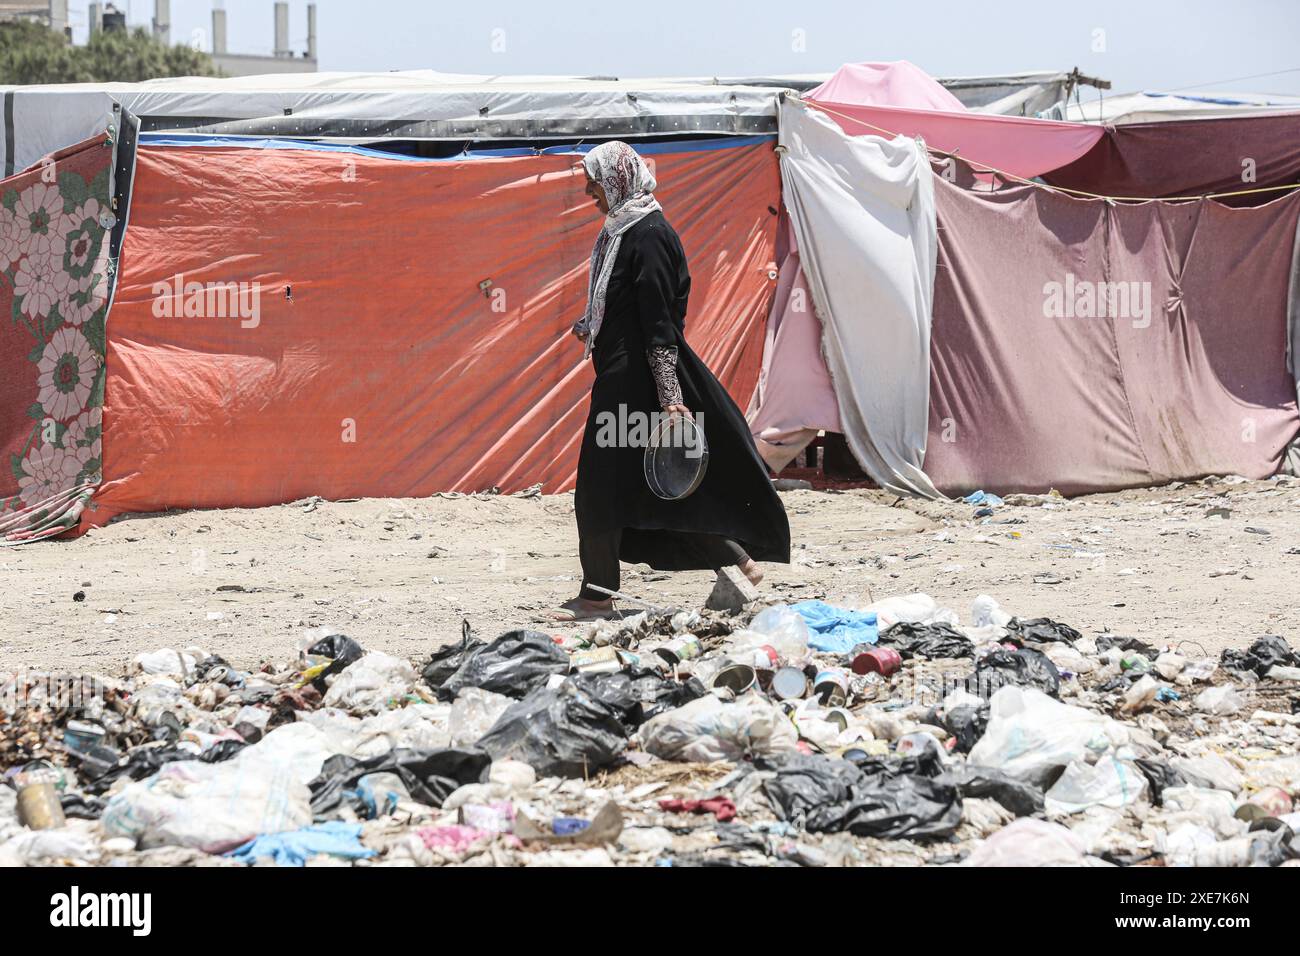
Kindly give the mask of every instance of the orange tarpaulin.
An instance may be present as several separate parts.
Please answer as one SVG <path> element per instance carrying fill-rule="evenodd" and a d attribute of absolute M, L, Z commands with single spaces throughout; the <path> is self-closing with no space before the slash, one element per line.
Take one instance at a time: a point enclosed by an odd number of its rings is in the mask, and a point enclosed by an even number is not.
<path fill-rule="evenodd" d="M 108 320 L 103 484 L 83 517 L 83 528 L 128 511 L 276 504 L 304 497 L 419 496 L 439 491 L 518 490 L 540 481 L 548 493 L 572 488 L 592 373 L 569 329 L 585 304 L 588 256 L 600 222 L 574 154 L 414 161 L 343 148 L 217 145 L 144 146 L 140 149 L 115 301 Z M 773 249 L 779 181 L 771 139 L 651 147 L 659 198 L 687 250 L 693 281 L 686 336 L 743 408 L 755 388 L 774 278 Z"/>

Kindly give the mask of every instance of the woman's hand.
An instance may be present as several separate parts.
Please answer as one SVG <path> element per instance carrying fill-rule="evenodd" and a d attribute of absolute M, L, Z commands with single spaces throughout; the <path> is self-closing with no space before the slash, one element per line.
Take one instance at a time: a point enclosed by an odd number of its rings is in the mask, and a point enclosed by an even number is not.
<path fill-rule="evenodd" d="M 679 404 L 674 404 L 663 407 L 663 412 L 669 415 L 670 419 L 675 419 L 679 417 L 684 417 L 689 420 L 693 420 L 691 413 L 686 406 Z"/>
<path fill-rule="evenodd" d="M 581 342 L 585 342 L 587 338 L 587 333 L 585 330 L 581 330 L 576 323 L 571 329 L 571 334 Z"/>

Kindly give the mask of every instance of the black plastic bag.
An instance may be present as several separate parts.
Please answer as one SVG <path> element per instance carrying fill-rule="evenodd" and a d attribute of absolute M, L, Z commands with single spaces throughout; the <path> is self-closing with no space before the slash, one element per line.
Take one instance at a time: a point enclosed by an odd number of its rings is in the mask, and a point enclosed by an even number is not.
<path fill-rule="evenodd" d="M 590 680 L 570 679 L 554 689 L 539 688 L 507 709 L 488 732 L 476 743 L 497 760 L 508 758 L 530 764 L 539 776 L 581 777 L 611 762 L 623 752 L 627 744 L 627 736 L 620 718 L 620 709 L 595 696 Z"/>
<path fill-rule="evenodd" d="M 961 797 L 992 799 L 1017 816 L 1028 816 L 1044 813 L 1044 791 L 1032 784 L 1012 777 L 1002 771 L 985 766 L 967 765 L 952 771 L 952 776 Z"/>
<path fill-rule="evenodd" d="M 900 656 L 905 659 L 920 657 L 928 659 L 945 658 L 968 658 L 974 655 L 974 645 L 965 635 L 950 625 L 941 623 L 933 624 L 921 624 L 900 622 L 893 625 L 880 635 L 879 643 L 897 650 Z"/>
<path fill-rule="evenodd" d="M 461 641 L 447 645 L 434 652 L 422 671 L 422 676 L 428 686 L 435 691 L 440 687 L 459 669 L 468 653 L 486 646 L 485 642 L 474 638 L 468 620 L 463 618 Z"/>
<path fill-rule="evenodd" d="M 957 742 L 954 748 L 961 753 L 968 753 L 983 735 L 989 722 L 990 712 L 988 705 L 978 706 L 967 704 L 955 707 L 941 717 L 941 725 L 954 736 Z"/>
<path fill-rule="evenodd" d="M 65 817 L 91 820 L 99 819 L 106 805 L 105 801 L 96 797 L 77 793 L 63 793 L 60 797 L 60 801 Z"/>
<path fill-rule="evenodd" d="M 141 746 L 131 750 L 124 761 L 94 776 L 88 775 L 93 772 L 89 763 L 82 763 L 82 769 L 88 776 L 88 781 L 84 787 L 86 792 L 98 795 L 109 789 L 115 781 L 125 776 L 132 781 L 138 781 L 150 776 L 170 762 L 196 760 L 195 754 L 190 750 L 182 750 L 171 744 L 163 746 Z M 94 770 L 103 770 L 102 764 Z"/>
<path fill-rule="evenodd" d="M 1160 651 L 1155 647 L 1135 638 L 1127 638 L 1111 635 L 1104 635 L 1097 638 L 1095 643 L 1099 653 L 1103 653 L 1111 648 L 1116 647 L 1125 652 L 1137 652 L 1154 661 L 1159 655 Z"/>
<path fill-rule="evenodd" d="M 312 680 L 313 686 L 323 694 L 329 688 L 325 678 L 340 672 L 364 656 L 364 650 L 359 643 L 343 634 L 331 634 L 314 643 L 305 652 L 310 655 L 330 658 L 333 662 Z"/>
<path fill-rule="evenodd" d="M 1300 656 L 1295 653 L 1284 638 L 1276 635 L 1267 635 L 1257 639 L 1248 650 L 1224 649 L 1221 655 L 1221 662 L 1225 667 L 1240 671 L 1251 671 L 1263 679 L 1274 665 L 1291 666 L 1300 666 Z"/>
<path fill-rule="evenodd" d="M 362 777 L 375 773 L 388 772 L 399 776 L 414 801 L 439 808 L 448 795 L 463 785 L 485 781 L 492 759 L 486 752 L 475 748 L 419 749 L 399 748 L 364 760 L 344 755 L 335 755 L 325 761 L 318 776 L 309 783 L 312 812 L 318 820 L 332 814 L 347 802 L 364 817 L 365 811 L 364 800 L 352 793 Z"/>
<path fill-rule="evenodd" d="M 977 661 L 975 673 L 945 689 L 945 696 L 952 689 L 963 689 L 986 700 L 1004 686 L 1017 686 L 1034 688 L 1054 698 L 1059 698 L 1060 675 L 1054 664 L 1042 652 L 1029 648 L 1020 648 L 1013 652 L 1002 650 L 994 651 Z"/>
<path fill-rule="evenodd" d="M 1044 617 L 1025 620 L 1014 618 L 1005 626 L 1013 640 L 1024 641 L 1032 641 L 1041 643 L 1060 642 L 1071 643 L 1082 638 L 1080 632 L 1066 625 Z"/>
<path fill-rule="evenodd" d="M 1108 693 L 1120 691 L 1126 691 L 1136 679 L 1126 674 L 1121 674 L 1112 677 L 1093 688 L 1096 693 Z"/>
<path fill-rule="evenodd" d="M 974 682 L 979 691 L 970 691 L 987 700 L 1003 687 L 1032 687 L 1051 697 L 1061 697 L 1061 673 L 1044 652 L 1030 648 L 1022 648 L 1018 650 L 998 650 L 980 659 L 975 666 Z"/>
<path fill-rule="evenodd" d="M 664 711 L 675 709 L 707 694 L 708 690 L 697 678 L 691 677 L 684 681 L 674 680 L 651 668 L 635 667 L 627 670 L 606 674 L 577 675 L 569 679 L 616 713 L 625 729 L 630 732 L 652 717 Z"/>
<path fill-rule="evenodd" d="M 1162 806 L 1162 794 L 1165 788 L 1187 786 L 1189 782 L 1182 773 L 1165 762 L 1147 758 L 1140 758 L 1133 761 L 1146 778 L 1150 786 L 1151 803 L 1157 807 Z"/>
<path fill-rule="evenodd" d="M 951 777 L 944 774 L 938 755 L 931 751 L 904 759 L 870 758 L 854 763 L 836 758 L 795 754 L 757 758 L 757 769 L 775 771 L 775 775 L 761 784 L 768 799 L 782 819 L 802 825 L 810 832 L 849 832 L 859 836 L 912 839 L 948 836 L 961 823 L 961 798 Z"/>
<path fill-rule="evenodd" d="M 198 758 L 203 763 L 214 763 L 223 762 L 233 757 L 250 744 L 244 741 L 231 739 L 223 739 L 215 743 L 202 752 Z"/>
<path fill-rule="evenodd" d="M 570 668 L 570 656 L 545 633 L 527 630 L 515 630 L 503 634 L 487 645 L 468 649 L 455 672 L 438 686 L 431 685 L 441 701 L 452 701 L 463 688 L 474 687 L 520 699 L 539 685 L 545 684 L 552 674 L 566 674 Z"/>

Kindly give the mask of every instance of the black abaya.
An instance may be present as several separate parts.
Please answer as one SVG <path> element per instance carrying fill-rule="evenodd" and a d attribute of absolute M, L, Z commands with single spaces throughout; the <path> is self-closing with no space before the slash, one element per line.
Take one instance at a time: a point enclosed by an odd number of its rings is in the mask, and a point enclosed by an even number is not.
<path fill-rule="evenodd" d="M 734 540 L 755 560 L 789 563 L 789 521 L 754 444 L 744 417 L 722 386 L 686 342 L 683 331 L 691 279 L 680 240 L 659 210 L 644 217 L 623 234 L 608 285 L 604 319 L 591 352 L 596 375 L 579 461 L 575 505 L 579 534 L 586 543 L 611 534 L 619 535 L 619 557 L 627 563 L 645 563 L 660 571 L 716 568 L 715 548 L 701 546 L 700 534 Z M 710 455 L 706 475 L 694 494 L 678 502 L 660 499 L 649 490 L 643 471 L 644 447 L 603 447 L 596 441 L 603 411 L 619 416 L 619 406 L 648 415 L 661 411 L 646 352 L 657 345 L 677 347 L 677 374 L 684 401 L 705 433 Z"/>

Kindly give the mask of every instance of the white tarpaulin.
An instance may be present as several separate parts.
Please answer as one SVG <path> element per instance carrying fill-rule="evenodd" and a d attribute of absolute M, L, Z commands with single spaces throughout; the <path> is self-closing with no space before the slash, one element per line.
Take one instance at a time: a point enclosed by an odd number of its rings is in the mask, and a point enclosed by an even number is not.
<path fill-rule="evenodd" d="M 834 386 L 845 438 L 858 461 L 878 485 L 898 492 L 940 497 L 923 470 L 929 410 L 931 312 L 937 252 L 936 217 L 931 168 L 923 143 L 904 137 L 847 136 L 829 117 L 788 96 L 780 106 L 780 147 L 784 194 L 816 312 L 822 323 L 824 353 Z"/>
<path fill-rule="evenodd" d="M 750 135 L 775 132 L 775 90 L 669 78 L 625 79 L 548 76 L 489 76 L 449 74 L 425 70 L 382 73 L 310 73 L 228 78 L 194 77 L 157 79 L 139 83 L 100 83 L 0 87 L 5 106 L 4 149 L 12 169 L 22 169 L 52 150 L 71 145 L 104 128 L 115 102 L 140 119 L 143 131 L 189 130 L 216 134 L 341 139 L 364 142 L 386 139 L 566 139 L 592 135 L 625 137 L 693 133 Z"/>

